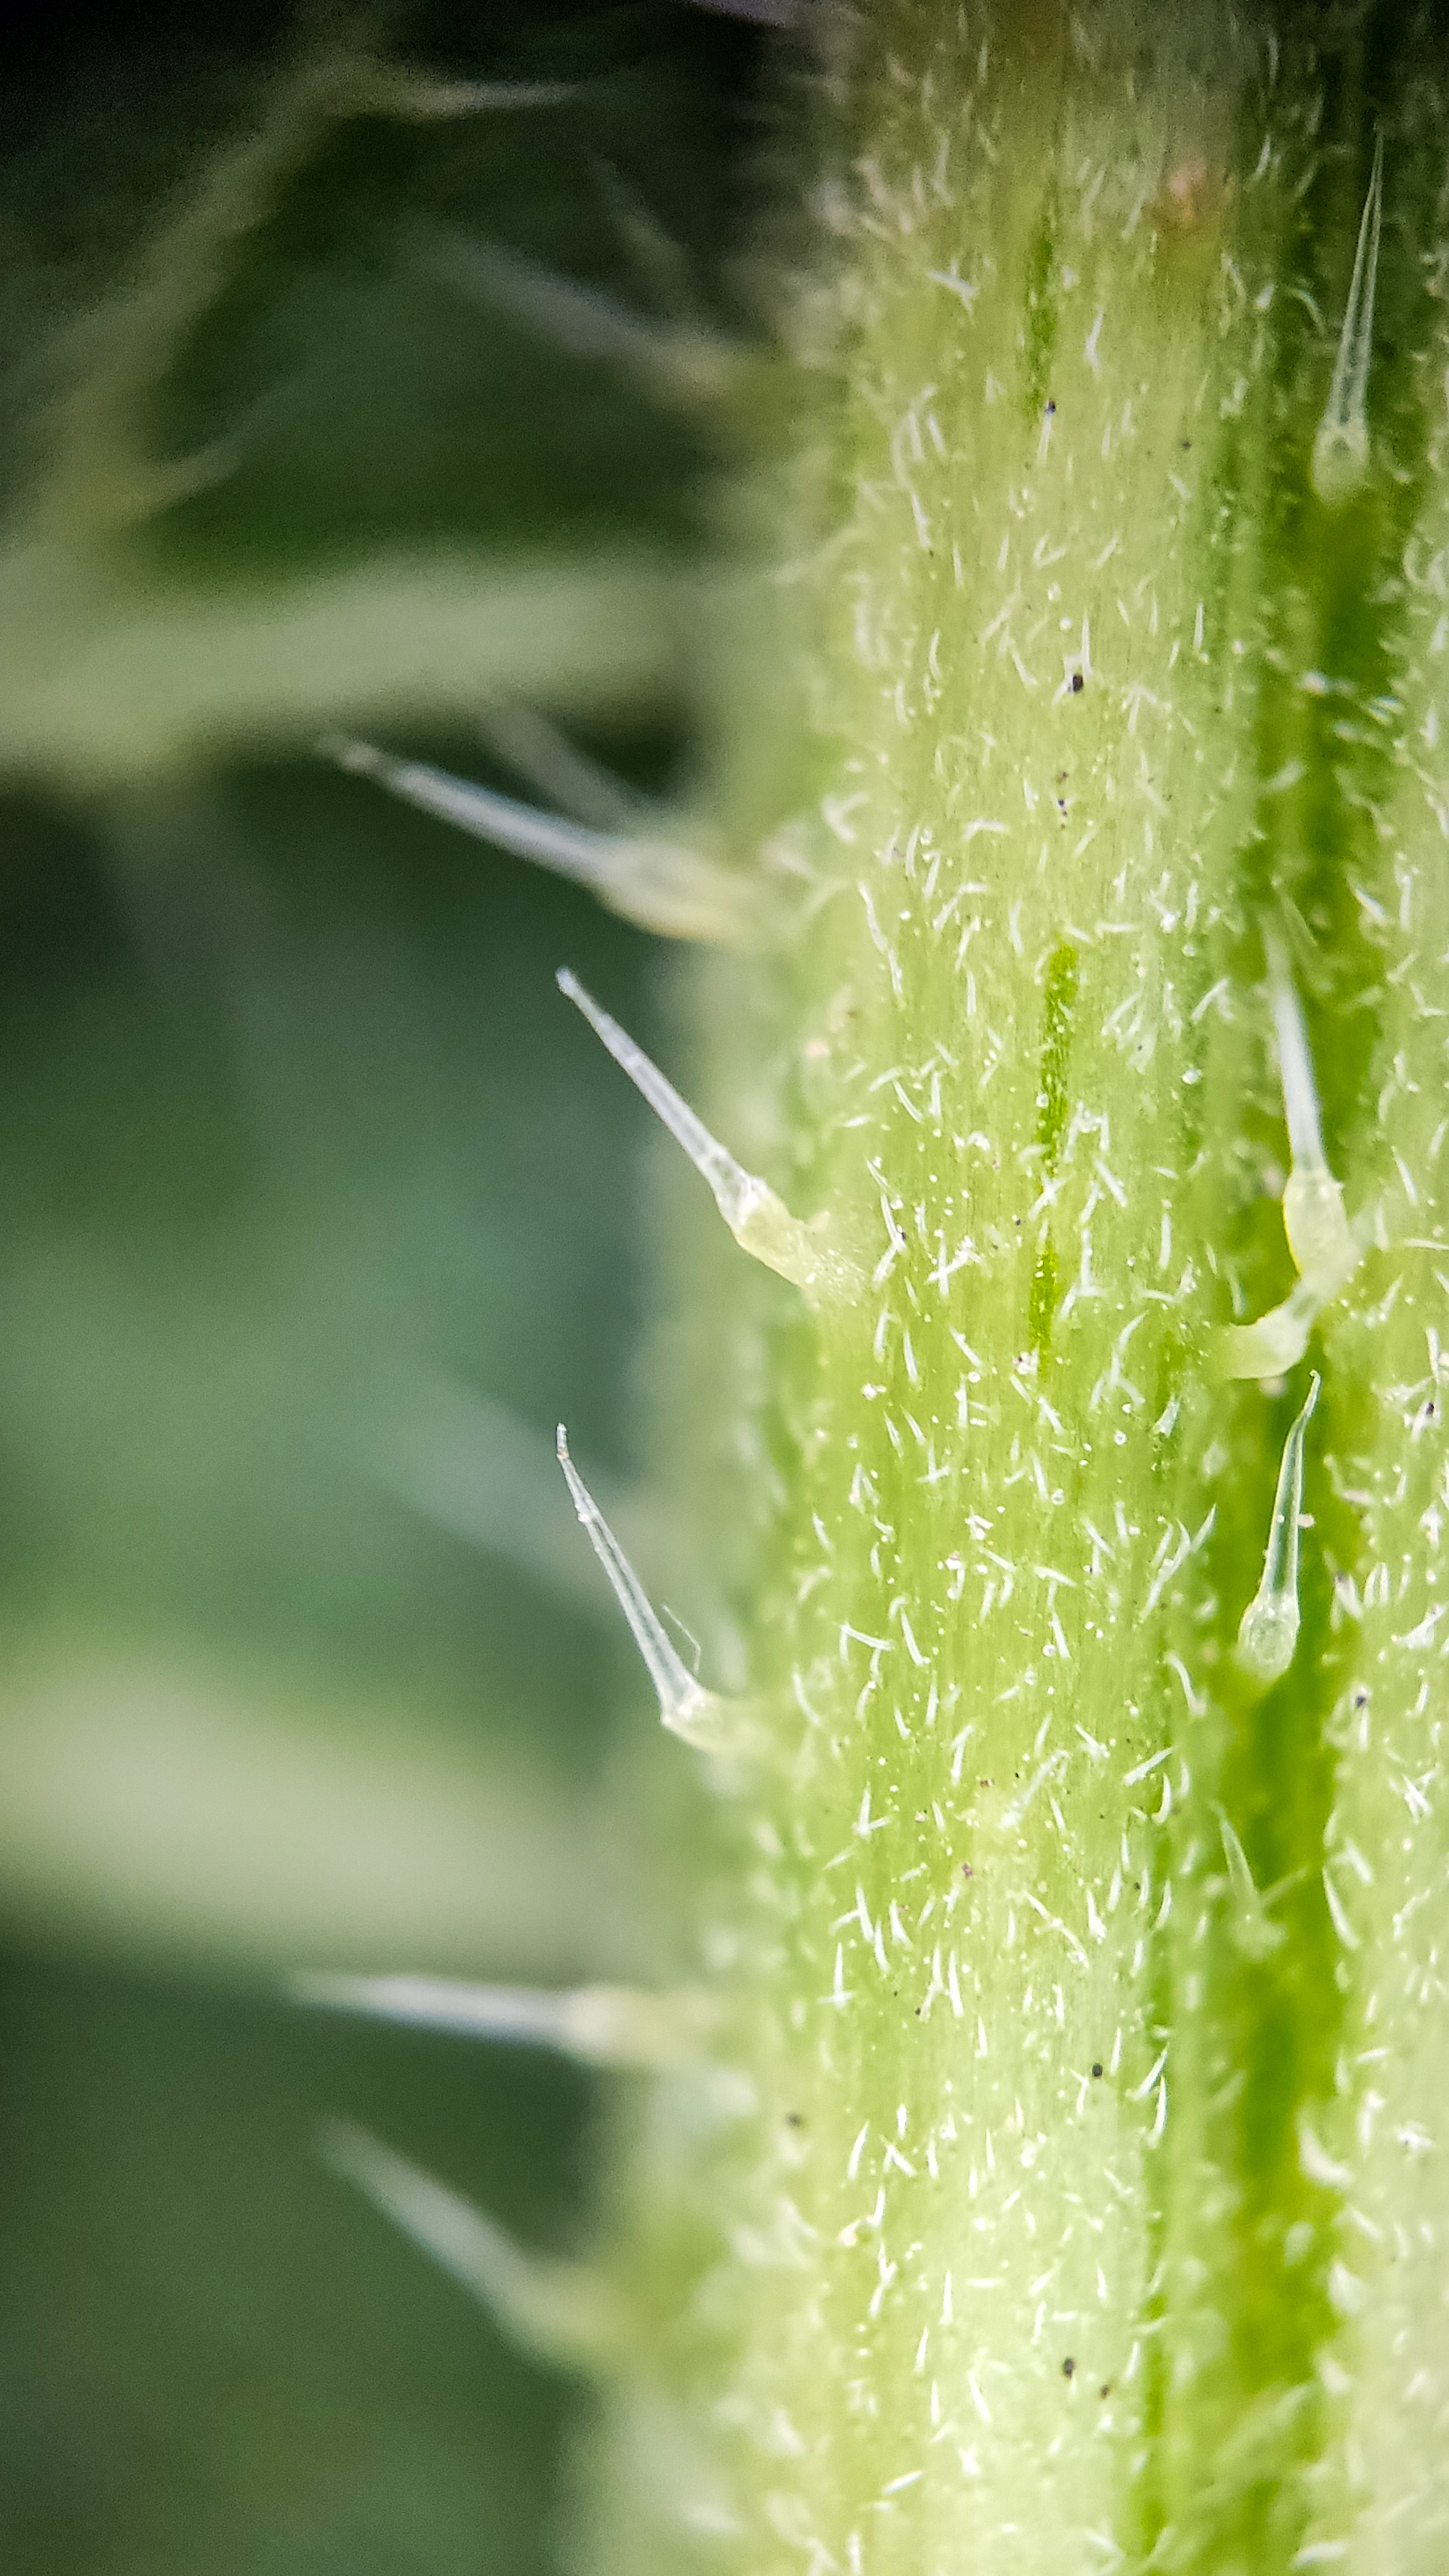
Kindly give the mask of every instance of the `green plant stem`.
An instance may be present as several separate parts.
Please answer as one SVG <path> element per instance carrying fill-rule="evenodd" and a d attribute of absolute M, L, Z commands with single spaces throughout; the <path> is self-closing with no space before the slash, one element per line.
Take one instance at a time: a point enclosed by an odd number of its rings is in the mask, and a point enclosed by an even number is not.
<path fill-rule="evenodd" d="M 732 1311 L 727 1483 L 751 1680 L 772 1749 L 748 1790 L 692 1820 L 699 1970 L 757 2107 L 703 2137 L 656 2118 L 635 2154 L 622 2224 L 641 2287 L 653 2500 L 741 2569 L 924 2575 L 1439 2567 L 1449 2506 L 1439 1959 L 1448 1925 L 1438 1732 L 1442 1395 L 1446 777 L 1436 709 L 1445 628 L 1440 63 L 1426 20 L 1382 9 L 1335 33 L 1295 10 L 979 9 L 879 0 L 834 71 L 820 186 L 832 338 L 804 379 L 814 558 L 792 530 L 810 718 L 797 779 L 803 922 L 762 976 L 701 970 L 711 1122 L 806 1217 L 819 1208 L 871 1284 L 854 1309 L 807 1318 L 713 1242 L 692 1275 L 700 1314 Z M 1277 1200 L 1287 1160 L 1264 935 L 1285 942 L 1317 1069 L 1328 1161 L 1370 1246 L 1280 1377 L 1224 1382 L 1222 1328 L 1274 1309 L 1295 1285 Z M 1329 509 L 1310 482 L 1378 130 L 1384 134 L 1384 215 L 1362 486 Z M 1287 1670 L 1266 1688 L 1236 1653 L 1311 1361 L 1323 1394 L 1306 1432 L 1299 1634 Z"/>

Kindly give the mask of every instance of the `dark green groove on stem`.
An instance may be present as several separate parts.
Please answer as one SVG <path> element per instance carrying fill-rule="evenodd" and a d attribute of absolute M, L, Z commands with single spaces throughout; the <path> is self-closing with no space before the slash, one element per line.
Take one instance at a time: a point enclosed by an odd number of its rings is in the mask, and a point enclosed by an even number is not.
<path fill-rule="evenodd" d="M 1069 1111 L 1067 1077 L 1073 1015 L 1078 995 L 1079 957 L 1075 945 L 1063 940 L 1050 957 L 1045 975 L 1036 1139 L 1040 1183 L 1043 1189 L 1056 1177 Z M 1049 1215 L 1045 1219 L 1031 1279 L 1027 1340 L 1040 1359 L 1045 1357 L 1062 1288 Z"/>
<path fill-rule="evenodd" d="M 1287 1675 L 1256 1699 L 1231 1659 L 1237 1624 L 1261 1567 L 1273 1473 L 1302 1391 L 1295 1382 L 1275 1399 L 1246 1388 L 1236 1395 L 1223 1435 L 1230 1450 L 1262 1457 L 1265 1473 L 1225 1480 L 1209 1574 L 1216 1594 L 1215 1661 L 1206 1710 L 1189 1728 L 1195 1819 L 1182 1844 L 1179 1890 L 1210 1914 L 1198 2028 L 1205 2041 L 1198 2148 L 1205 2176 L 1232 2178 L 1197 2241 L 1208 2271 L 1200 2290 L 1232 2325 L 1199 2379 L 1193 2482 L 1200 2496 L 1193 2567 L 1287 2565 L 1301 2540 L 1309 2506 L 1304 2479 L 1324 2449 L 1325 2407 L 1315 2359 L 1336 2327 L 1326 2287 L 1336 2195 L 1304 2176 L 1298 2122 L 1330 2098 L 1345 2009 L 1321 1873 L 1335 1767 L 1326 1727 L 1334 1686 L 1323 1660 L 1331 1585 L 1316 1547 L 1305 1548 L 1300 1645 Z M 1239 1838 L 1276 1946 L 1259 1945 L 1242 1919 L 1208 1821 L 1216 1808 Z M 1257 2429 L 1263 2469 L 1227 2486 L 1215 2512 L 1209 2449 L 1216 2425 Z M 1327 1482 L 1315 1469 L 1311 1444 L 1304 1507 L 1319 1519 Z"/>
<path fill-rule="evenodd" d="M 1205 1686 L 1180 1733 L 1193 1796 L 1167 1827 L 1178 1905 L 1161 1943 L 1158 2019 L 1174 2031 L 1178 2146 L 1162 2170 L 1169 2206 L 1155 2212 L 1154 2249 L 1187 2260 L 1158 2259 L 1147 2319 L 1154 2338 L 1144 2430 L 1157 2460 L 1136 2495 L 1131 2544 L 1197 2576 L 1288 2567 L 1303 2537 L 1333 2407 L 1315 2364 L 1339 2325 L 1327 2284 L 1340 2190 L 1305 2173 L 1299 2127 L 1332 2099 L 1349 1983 L 1324 1891 L 1325 1838 L 1336 1786 L 1332 1718 L 1347 1662 L 1329 1634 L 1333 1575 L 1358 1563 L 1360 1528 L 1321 1463 L 1372 1445 L 1368 1389 L 1329 1374 L 1307 1447 L 1300 1639 L 1288 1673 L 1255 1696 L 1232 1661 L 1238 1622 L 1258 1583 L 1282 1444 L 1303 1398 L 1306 1365 L 1278 1391 L 1224 1390 L 1199 1424 L 1198 1465 L 1220 1443 L 1215 1526 L 1181 1651 Z M 1355 1214 L 1374 1193 L 1378 1147 L 1371 1075 L 1381 1058 L 1384 996 L 1371 907 L 1397 904 L 1391 850 L 1375 826 L 1390 789 L 1405 552 L 1424 501 L 1430 388 L 1413 354 L 1431 343 L 1426 278 L 1415 246 L 1428 237 L 1439 162 L 1423 89 L 1426 22 L 1380 7 L 1356 45 L 1321 61 L 1285 20 L 1282 90 L 1270 123 L 1288 142 L 1275 190 L 1245 204 L 1236 251 L 1249 331 L 1259 279 L 1277 279 L 1262 326 L 1270 351 L 1242 413 L 1223 422 L 1211 486 L 1218 587 L 1209 603 L 1211 647 L 1226 690 L 1249 691 L 1255 792 L 1237 860 L 1240 928 L 1222 958 L 1240 991 L 1262 982 L 1264 926 L 1286 930 L 1316 1065 L 1327 1154 Z M 1385 133 L 1385 209 L 1370 382 L 1371 475 L 1340 511 L 1324 508 L 1308 479 L 1378 127 Z M 1276 1061 L 1262 1029 L 1246 1044 L 1225 1038 L 1214 1078 L 1247 1132 L 1237 1142 L 1241 1180 L 1268 1154 L 1286 1163 Z M 1242 1188 L 1223 1250 L 1249 1316 L 1278 1301 L 1294 1276 L 1275 1204 Z M 1237 1835 L 1277 1941 L 1245 1942 L 1221 1848 L 1207 1825 L 1216 1806 Z M 1185 2400 L 1174 2402 L 1170 2355 L 1177 2302 L 1225 2321 Z M 1291 284 L 1296 273 L 1326 316 L 1326 339 Z M 1167 2540 L 1192 2494 L 1191 2541 Z"/>
<path fill-rule="evenodd" d="M 1058 316 L 1053 289 L 1053 273 L 1057 249 L 1058 212 L 1055 188 L 1049 188 L 1027 252 L 1024 330 L 1024 407 L 1029 424 L 1038 421 L 1051 399 L 1050 374 L 1057 336 Z"/>
<path fill-rule="evenodd" d="M 1031 1275 L 1028 1315 L 1028 1346 L 1041 1358 L 1049 1346 L 1052 1324 L 1061 1294 L 1060 1271 L 1049 1225 L 1044 1228 Z"/>

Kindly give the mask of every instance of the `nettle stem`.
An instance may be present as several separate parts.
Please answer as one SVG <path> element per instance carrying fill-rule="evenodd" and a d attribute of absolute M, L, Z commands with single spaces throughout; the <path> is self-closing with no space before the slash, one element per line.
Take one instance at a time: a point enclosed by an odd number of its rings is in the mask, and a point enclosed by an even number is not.
<path fill-rule="evenodd" d="M 687 2075 L 634 2103 L 613 2220 L 638 2322 L 613 2418 L 640 2491 L 603 2547 L 631 2570 L 688 2556 L 758 2576 L 1074 2576 L 1089 2568 L 1441 2570 L 1449 2544 L 1449 2393 L 1441 1579 L 1449 781 L 1438 706 L 1449 626 L 1442 42 L 1426 14 L 876 1 L 831 68 L 817 254 L 834 330 L 801 374 L 815 516 L 790 537 L 811 723 L 794 742 L 796 913 L 771 956 L 692 969 L 705 1062 L 675 1067 L 686 1093 L 859 1288 L 808 1303 L 717 1236 L 691 1257 L 711 1347 L 684 1449 L 733 1548 L 759 1758 L 711 1796 L 685 1746 L 665 1742 L 689 1961 L 718 2057 L 749 2079 L 697 2115 Z"/>

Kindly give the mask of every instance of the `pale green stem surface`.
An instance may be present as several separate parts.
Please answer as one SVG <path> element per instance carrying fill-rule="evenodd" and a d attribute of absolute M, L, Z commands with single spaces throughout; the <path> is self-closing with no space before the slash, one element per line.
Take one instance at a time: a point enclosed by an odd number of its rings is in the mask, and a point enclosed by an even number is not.
<path fill-rule="evenodd" d="M 1437 54 L 1406 12 L 1324 39 L 1293 13 L 876 4 L 832 67 L 817 215 L 833 335 L 802 374 L 814 498 L 792 585 L 812 719 L 794 848 L 811 892 L 774 967 L 700 969 L 710 1126 L 864 1272 L 858 1303 L 809 1317 L 751 1274 L 721 1230 L 690 1271 L 713 1437 L 678 1444 L 720 1536 L 770 1750 L 745 1795 L 707 1809 L 673 1775 L 659 1791 L 725 2058 L 750 2076 L 755 2112 L 707 2120 L 674 2084 L 637 2117 L 614 2221 L 640 2309 L 638 2370 L 612 2411 L 618 2528 L 597 2547 L 635 2570 L 688 2555 L 755 2576 L 1064 2576 L 1119 2566 L 1249 2576 L 1320 2565 L 1431 2576 L 1449 2541 L 1444 1795 L 1440 1748 L 1444 1067 L 1449 789 L 1437 715 L 1448 622 Z M 1288 1165 L 1269 962 L 1282 946 L 1318 1072 L 1327 1163 L 1370 1246 L 1282 1383 L 1223 1382 L 1221 1328 L 1278 1306 L 1295 1286 L 1278 1200 Z M 1379 128 L 1386 140 L 1364 482 L 1330 509 L 1310 480 Z M 1272 1683 L 1234 1658 L 1312 1361 L 1323 1392 L 1305 1432 L 1299 1635 Z"/>

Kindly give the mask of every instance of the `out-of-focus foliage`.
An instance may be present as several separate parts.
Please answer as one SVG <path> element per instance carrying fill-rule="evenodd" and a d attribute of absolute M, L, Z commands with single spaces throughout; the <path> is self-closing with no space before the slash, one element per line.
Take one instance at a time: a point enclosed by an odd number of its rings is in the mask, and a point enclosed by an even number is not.
<path fill-rule="evenodd" d="M 616 715 L 687 695 L 692 619 L 685 571 L 697 551 L 703 437 L 696 392 L 729 328 L 713 253 L 726 209 L 728 34 L 659 5 L 652 9 L 457 12 L 311 14 L 288 27 L 158 16 L 126 37 L 82 23 L 53 57 L 20 66 L 0 192 L 0 226 L 12 252 L 0 291 L 0 640 L 9 674 L 0 717 L 0 768 L 111 778 L 214 743 L 310 737 L 320 723 L 390 706 L 434 721 L 511 687 Z M 429 104 L 474 80 L 483 103 L 443 115 Z M 702 364 L 680 378 L 655 360 L 681 347 Z"/>
<path fill-rule="evenodd" d="M 743 31 L 663 0 L 653 7 L 486 7 L 294 22 L 271 10 L 72 14 L 11 36 L 0 165 L 0 1603 L 0 1917 L 7 1925 L 0 2035 L 0 2555 L 25 2576 L 500 2576 L 541 2566 L 564 2399 L 310 2161 L 319 2114 L 358 2116 L 547 2245 L 577 2234 L 587 2091 L 551 2065 L 300 2019 L 273 1998 L 284 1965 L 319 1958 L 567 1978 L 604 1939 L 626 1965 L 637 1935 L 605 1819 L 620 1661 L 549 1457 L 558 1414 L 616 1493 L 634 1468 L 645 1295 L 636 1108 L 553 993 L 553 967 L 570 960 L 651 1038 L 662 1008 L 651 948 L 573 892 L 394 806 L 312 753 L 320 723 L 365 720 L 400 745 L 529 792 L 484 733 L 486 692 L 507 677 L 644 793 L 672 790 L 695 757 L 716 460 L 698 411 L 656 400 L 619 354 L 560 347 L 556 314 L 464 291 L 459 260 L 483 243 L 662 322 L 738 327 L 722 271 L 756 56 Z M 331 47 L 459 78 L 568 84 L 559 103 L 444 121 L 321 117 L 198 264 L 191 211 L 305 65 Z"/>

